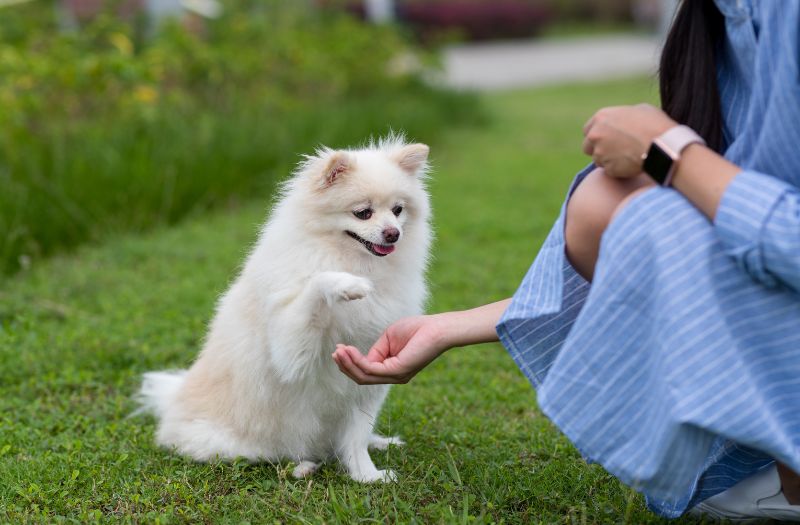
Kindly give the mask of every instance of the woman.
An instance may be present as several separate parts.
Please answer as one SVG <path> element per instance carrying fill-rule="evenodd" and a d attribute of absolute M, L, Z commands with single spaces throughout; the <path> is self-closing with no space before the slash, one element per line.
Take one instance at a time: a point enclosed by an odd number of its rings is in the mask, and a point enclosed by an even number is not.
<path fill-rule="evenodd" d="M 584 151 L 595 161 L 575 179 L 562 213 L 513 299 L 470 310 L 404 319 L 392 325 L 364 358 L 354 347 L 338 346 L 333 356 L 340 369 L 360 384 L 405 382 L 448 348 L 499 339 L 536 388 L 541 408 L 586 456 L 646 495 L 651 509 L 671 518 L 691 509 L 725 518 L 768 517 L 800 521 L 800 366 L 800 10 L 800 0 L 761 3 L 756 0 L 684 0 L 676 17 L 662 53 L 660 82 L 663 111 L 644 105 L 600 109 L 585 125 Z"/>

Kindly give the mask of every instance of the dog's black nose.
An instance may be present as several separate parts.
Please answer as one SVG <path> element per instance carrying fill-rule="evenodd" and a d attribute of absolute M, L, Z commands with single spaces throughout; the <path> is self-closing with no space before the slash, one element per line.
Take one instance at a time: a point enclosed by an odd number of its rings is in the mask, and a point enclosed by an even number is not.
<path fill-rule="evenodd" d="M 388 228 L 383 231 L 383 237 L 386 243 L 395 243 L 399 239 L 400 235 L 399 229 L 394 228 Z"/>

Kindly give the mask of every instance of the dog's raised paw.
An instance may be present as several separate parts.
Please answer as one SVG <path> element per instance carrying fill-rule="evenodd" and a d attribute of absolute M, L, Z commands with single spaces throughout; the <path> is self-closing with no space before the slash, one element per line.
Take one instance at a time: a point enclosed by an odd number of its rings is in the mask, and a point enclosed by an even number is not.
<path fill-rule="evenodd" d="M 334 286 L 335 295 L 339 300 L 346 301 L 351 301 L 361 299 L 365 297 L 371 293 L 373 288 L 371 281 L 368 279 L 354 275 L 345 273 L 341 273 Z"/>

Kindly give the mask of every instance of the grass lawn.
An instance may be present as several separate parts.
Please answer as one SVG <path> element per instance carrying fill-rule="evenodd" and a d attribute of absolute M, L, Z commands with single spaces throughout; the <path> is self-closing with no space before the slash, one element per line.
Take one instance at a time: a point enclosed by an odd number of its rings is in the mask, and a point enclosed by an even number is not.
<path fill-rule="evenodd" d="M 534 391 L 498 344 L 452 350 L 408 385 L 393 388 L 379 423 L 380 431 L 403 436 L 408 446 L 371 454 L 380 467 L 391 466 L 398 474 L 398 483 L 366 486 L 352 482 L 331 464 L 309 480 L 292 480 L 290 464 L 196 464 L 154 447 L 152 418 L 127 418 L 134 407 L 131 397 L 143 371 L 188 365 L 197 351 L 216 298 L 232 278 L 268 206 L 264 202 L 199 218 L 143 236 L 122 237 L 42 264 L 27 274 L 0 282 L 0 522 L 114 522 L 180 523 L 359 522 L 654 523 L 662 521 L 645 509 L 642 499 L 597 466 L 588 466 L 571 445 L 537 410 Z M 492 119 L 486 126 L 453 129 L 442 137 L 417 137 L 432 142 L 435 171 L 431 182 L 437 239 L 430 276 L 432 295 L 430 311 L 470 307 L 511 295 L 555 217 L 572 175 L 587 161 L 580 152 L 581 124 L 600 106 L 654 99 L 654 86 L 648 79 L 595 85 L 561 87 L 488 96 L 484 99 Z"/>

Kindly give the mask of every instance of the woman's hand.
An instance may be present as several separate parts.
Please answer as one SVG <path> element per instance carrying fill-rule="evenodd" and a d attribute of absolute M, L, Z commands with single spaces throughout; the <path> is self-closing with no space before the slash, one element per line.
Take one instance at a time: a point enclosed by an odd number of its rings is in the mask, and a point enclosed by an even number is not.
<path fill-rule="evenodd" d="M 657 137 L 678 124 L 658 108 L 648 104 L 640 104 L 633 106 L 620 106 L 604 108 L 595 113 L 583 128 L 585 139 L 583 143 L 583 152 L 592 157 L 597 166 L 604 168 L 606 174 L 612 177 L 623 178 L 634 177 L 642 172 L 643 155 L 647 153 L 651 143 Z"/>
<path fill-rule="evenodd" d="M 468 310 L 405 318 L 391 324 L 364 357 L 356 347 L 339 344 L 332 356 L 341 371 L 359 384 L 406 383 L 437 357 L 450 348 L 499 340 L 494 327 L 512 299 L 506 299 Z"/>
<path fill-rule="evenodd" d="M 340 370 L 356 382 L 363 385 L 367 384 L 406 383 L 421 370 L 448 348 L 445 338 L 445 330 L 440 325 L 437 316 L 429 315 L 401 319 L 390 326 L 364 357 L 356 347 L 339 344 L 332 356 Z"/>

